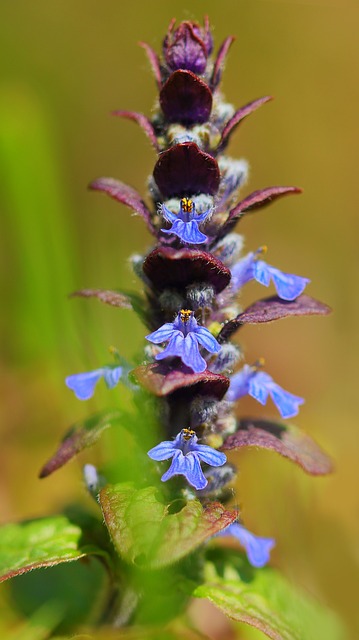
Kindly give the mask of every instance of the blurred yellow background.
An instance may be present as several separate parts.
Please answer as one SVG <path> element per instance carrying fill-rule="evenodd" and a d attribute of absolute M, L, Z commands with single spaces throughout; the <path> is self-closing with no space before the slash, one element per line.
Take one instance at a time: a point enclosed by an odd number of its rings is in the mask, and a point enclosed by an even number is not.
<path fill-rule="evenodd" d="M 205 13 L 209 14 L 217 47 L 228 34 L 236 35 L 224 75 L 223 88 L 227 100 L 239 106 L 266 94 L 276 98 L 245 122 L 233 137 L 228 154 L 249 159 L 252 175 L 244 193 L 275 184 L 302 186 L 305 192 L 246 218 L 241 225 L 249 251 L 268 244 L 268 262 L 284 270 L 312 278 L 309 293 L 330 304 L 335 312 L 328 318 L 300 318 L 261 327 L 246 327 L 241 335 L 249 363 L 264 355 L 269 373 L 288 390 L 307 398 L 296 423 L 316 438 L 335 460 L 336 471 L 330 478 L 311 478 L 274 454 L 250 451 L 236 457 L 241 469 L 237 492 L 247 526 L 260 535 L 274 536 L 278 541 L 273 561 L 285 574 L 339 613 L 348 626 L 350 637 L 359 638 L 358 579 L 359 550 L 358 377 L 358 191 L 357 180 L 359 65 L 358 27 L 359 5 L 355 0 L 235 0 L 123 2 L 112 0 L 44 1 L 2 0 L 0 11 L 0 168 L 1 228 L 0 247 L 3 354 L 0 366 L 1 385 L 0 520 L 4 522 L 56 512 L 71 499 L 84 498 L 80 468 L 84 459 L 102 463 L 104 451 L 90 451 L 46 480 L 39 481 L 36 475 L 69 424 L 104 406 L 108 396 L 100 393 L 86 405 L 78 403 L 62 382 L 67 374 L 94 368 L 109 360 L 107 347 L 114 344 L 128 358 L 137 351 L 145 329 L 128 312 L 102 307 L 98 302 L 67 300 L 67 293 L 83 287 L 140 288 L 128 265 L 129 254 L 144 251 L 151 241 L 142 223 L 121 205 L 85 189 L 91 179 L 104 175 L 116 177 L 144 192 L 156 157 L 140 129 L 109 114 L 116 108 L 132 109 L 149 114 L 156 98 L 155 83 L 138 40 L 145 40 L 158 50 L 171 18 L 201 20 Z M 243 299 L 246 304 L 266 294 L 258 285 L 248 285 Z M 254 401 L 244 402 L 243 413 L 260 413 Z M 265 415 L 276 417 L 271 405 Z M 115 404 L 117 390 L 110 393 Z"/>

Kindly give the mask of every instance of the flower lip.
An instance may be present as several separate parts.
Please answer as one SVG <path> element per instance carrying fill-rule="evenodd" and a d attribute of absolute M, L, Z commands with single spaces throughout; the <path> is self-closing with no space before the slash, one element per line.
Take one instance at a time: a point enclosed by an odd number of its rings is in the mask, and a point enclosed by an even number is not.
<path fill-rule="evenodd" d="M 280 298 L 287 301 L 292 301 L 302 294 L 306 286 L 311 281 L 307 278 L 284 272 L 266 263 L 264 260 L 260 259 L 260 255 L 266 253 L 268 247 L 262 246 L 257 251 L 249 253 L 232 267 L 232 287 L 235 291 L 251 280 L 255 280 L 264 286 L 268 287 L 272 281 Z"/>
<path fill-rule="evenodd" d="M 248 394 L 259 402 L 260 404 L 265 405 L 269 395 L 280 413 L 281 417 L 285 419 L 293 417 L 297 415 L 299 411 L 299 406 L 304 403 L 304 399 L 289 392 L 278 385 L 269 374 L 261 370 L 262 363 L 254 366 L 246 365 L 237 373 L 232 376 L 229 389 L 226 397 L 229 402 L 233 402 Z"/>
<path fill-rule="evenodd" d="M 159 211 L 167 222 L 172 226 L 168 229 L 161 228 L 162 233 L 167 234 L 175 234 L 184 244 L 202 244 L 208 241 L 208 237 L 199 230 L 199 225 L 205 222 L 212 212 L 211 206 L 202 213 L 197 214 L 195 203 L 189 197 L 183 197 L 180 202 L 180 208 L 178 214 L 174 213 L 164 204 L 160 205 Z"/>
<path fill-rule="evenodd" d="M 123 373 L 123 367 L 114 365 L 107 366 L 91 371 L 68 376 L 65 380 L 66 386 L 74 392 L 77 398 L 84 401 L 90 399 L 94 394 L 96 385 L 101 378 L 104 378 L 107 388 L 110 389 L 114 388 L 118 383 Z"/>
<path fill-rule="evenodd" d="M 172 323 L 166 323 L 150 334 L 146 336 L 147 340 L 155 344 L 160 344 L 167 343 L 167 345 L 163 350 L 156 354 L 155 359 L 160 360 L 167 358 L 179 357 L 185 365 L 197 373 L 205 371 L 207 367 L 207 363 L 200 352 L 200 347 L 204 349 L 211 354 L 215 354 L 219 352 L 221 348 L 217 341 L 207 328 L 199 324 L 194 316 L 192 311 L 188 310 L 179 311 L 175 319 Z"/>
<path fill-rule="evenodd" d="M 244 526 L 237 522 L 231 524 L 216 535 L 220 537 L 225 536 L 232 536 L 236 538 L 246 550 L 248 560 L 252 566 L 259 568 L 263 567 L 269 562 L 270 556 L 270 552 L 275 545 L 275 539 L 260 537 L 247 530 Z"/>
<path fill-rule="evenodd" d="M 171 464 L 169 468 L 162 476 L 161 480 L 166 481 L 176 475 L 183 475 L 189 483 L 197 490 L 202 490 L 207 486 L 208 481 L 203 472 L 201 466 L 201 462 L 214 467 L 218 467 L 222 466 L 226 463 L 227 459 L 225 454 L 207 445 L 198 444 L 198 439 L 194 430 L 183 428 L 177 435 L 173 441 L 164 441 L 148 451 L 148 456 L 155 461 L 163 461 L 172 458 Z"/>

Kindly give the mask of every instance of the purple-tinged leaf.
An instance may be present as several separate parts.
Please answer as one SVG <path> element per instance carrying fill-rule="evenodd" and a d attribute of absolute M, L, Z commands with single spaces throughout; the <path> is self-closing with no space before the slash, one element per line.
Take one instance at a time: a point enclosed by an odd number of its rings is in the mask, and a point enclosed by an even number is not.
<path fill-rule="evenodd" d="M 203 123 L 208 121 L 212 107 L 212 94 L 207 84 L 191 71 L 179 70 L 171 74 L 171 75 L 163 86 L 160 93 L 160 104 L 163 112 L 166 118 L 169 122 L 176 122 L 188 125 Z"/>
<path fill-rule="evenodd" d="M 238 430 L 227 438 L 221 449 L 224 450 L 239 449 L 245 447 L 253 447 L 273 450 L 282 456 L 288 458 L 296 463 L 304 469 L 308 474 L 315 475 L 325 475 L 331 472 L 333 469 L 332 461 L 320 448 L 318 444 L 308 435 L 295 426 L 287 423 L 283 424 L 263 419 L 255 419 L 247 418 L 239 421 L 238 426 Z"/>
<path fill-rule="evenodd" d="M 166 396 L 175 392 L 183 390 L 190 389 L 192 395 L 206 395 L 216 397 L 219 401 L 223 398 L 229 387 L 229 379 L 222 375 L 213 373 L 208 370 L 201 373 L 193 373 L 193 371 L 184 365 L 172 369 L 165 363 L 154 363 L 156 364 L 141 365 L 133 370 L 132 374 L 140 385 L 154 395 L 159 397 Z"/>
<path fill-rule="evenodd" d="M 237 329 L 246 324 L 252 324 L 265 323 L 291 316 L 318 315 L 327 315 L 331 312 L 331 308 L 327 305 L 307 295 L 304 294 L 292 301 L 286 301 L 276 296 L 265 298 L 256 302 L 235 318 L 225 324 L 217 338 L 218 342 L 222 343 L 227 341 Z"/>
<path fill-rule="evenodd" d="M 130 297 L 122 293 L 114 291 L 109 290 L 93 289 L 83 289 L 78 291 L 73 292 L 70 296 L 71 297 L 97 298 L 97 299 L 106 304 L 116 307 L 126 309 L 134 309 Z"/>
<path fill-rule="evenodd" d="M 227 123 L 224 128 L 222 132 L 221 143 L 220 141 L 219 148 L 221 149 L 227 144 L 229 136 L 231 135 L 234 130 L 243 120 L 245 118 L 256 110 L 261 106 L 273 98 L 270 96 L 266 96 L 259 99 L 253 101 L 240 108 Z"/>
<path fill-rule="evenodd" d="M 131 120 L 137 123 L 143 130 L 153 146 L 158 153 L 159 147 L 157 137 L 153 126 L 151 122 L 145 115 L 141 113 L 123 110 L 117 110 L 112 112 L 112 115 L 126 118 Z"/>
<path fill-rule="evenodd" d="M 172 504 L 166 505 L 160 500 L 161 496 L 155 486 L 137 490 L 129 483 L 114 485 L 107 485 L 100 493 L 100 501 L 105 521 L 115 548 L 123 560 L 129 563 L 134 563 L 146 568 L 160 568 L 173 564 L 193 551 L 207 540 L 236 520 L 238 514 L 235 510 L 227 511 L 220 503 L 214 502 L 204 508 L 198 500 L 192 500 L 175 513 L 171 513 Z"/>
<path fill-rule="evenodd" d="M 177 250 L 170 247 L 161 247 L 151 252 L 146 258 L 143 265 L 143 269 L 144 273 L 154 286 L 160 290 L 164 288 L 173 287 L 178 288 L 185 287 L 191 282 L 198 282 L 211 284 L 215 289 L 217 293 L 221 292 L 230 282 L 231 274 L 229 269 L 217 258 L 212 254 L 200 250 L 187 248 Z"/>
<path fill-rule="evenodd" d="M 142 217 L 145 221 L 149 230 L 152 234 L 156 235 L 156 231 L 151 220 L 151 214 L 148 208 L 137 191 L 131 187 L 115 179 L 107 177 L 102 177 L 90 183 L 89 188 L 93 190 L 104 192 L 112 198 L 130 208 Z"/>
<path fill-rule="evenodd" d="M 0 582 L 28 572 L 38 568 L 51 567 L 66 562 L 74 561 L 92 554 L 106 556 L 106 552 L 92 544 L 90 540 L 84 542 L 84 530 L 64 515 L 60 515 L 41 519 L 5 525 L 0 528 Z"/>
<path fill-rule="evenodd" d="M 303 191 L 297 187 L 285 187 L 275 186 L 256 191 L 252 193 L 234 207 L 230 212 L 227 220 L 224 224 L 217 237 L 221 238 L 231 231 L 237 222 L 246 214 L 257 209 L 267 206 L 277 199 L 286 195 L 298 194 Z"/>
<path fill-rule="evenodd" d="M 160 88 L 162 83 L 161 69 L 159 59 L 156 53 L 151 46 L 147 43 L 142 41 L 138 43 L 145 51 L 155 77 L 158 88 Z"/>
<path fill-rule="evenodd" d="M 39 474 L 39 478 L 45 478 L 61 467 L 74 457 L 84 449 L 89 447 L 96 443 L 103 431 L 112 426 L 120 419 L 122 414 L 118 411 L 114 411 L 103 414 L 98 414 L 76 424 L 72 426 L 65 436 L 56 452 L 43 467 Z"/>
<path fill-rule="evenodd" d="M 198 146 L 192 142 L 185 142 L 187 143 L 176 144 L 160 154 L 159 158 L 155 166 L 153 174 L 155 181 L 164 198 L 193 196 L 199 194 L 205 194 L 214 195 L 218 191 L 220 180 L 220 173 L 218 165 L 215 159 L 210 155 L 200 150 Z"/>
<path fill-rule="evenodd" d="M 224 41 L 220 47 L 214 65 L 211 81 L 211 85 L 214 89 L 220 81 L 226 57 L 231 46 L 235 39 L 236 38 L 232 36 L 228 36 Z"/>

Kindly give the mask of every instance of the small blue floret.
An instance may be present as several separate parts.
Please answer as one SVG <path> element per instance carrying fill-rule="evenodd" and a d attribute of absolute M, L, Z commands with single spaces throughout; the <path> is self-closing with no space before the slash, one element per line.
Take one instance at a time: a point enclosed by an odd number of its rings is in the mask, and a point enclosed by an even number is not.
<path fill-rule="evenodd" d="M 220 532 L 217 536 L 232 536 L 238 539 L 238 540 L 245 549 L 247 554 L 248 559 L 251 565 L 257 568 L 260 568 L 264 566 L 269 562 L 271 549 L 275 546 L 275 540 L 271 538 L 266 538 L 257 536 L 247 530 L 239 523 L 235 522 L 230 525 L 224 530 Z"/>
<path fill-rule="evenodd" d="M 119 366 L 106 366 L 90 372 L 75 374 L 67 377 L 65 381 L 68 388 L 70 388 L 75 394 L 78 399 L 83 400 L 88 400 L 94 395 L 95 387 L 99 380 L 103 377 L 108 388 L 111 389 L 117 385 L 123 372 L 123 368 Z"/>
<path fill-rule="evenodd" d="M 299 276 L 293 274 L 285 273 L 261 260 L 258 259 L 259 254 L 266 250 L 264 247 L 250 253 L 232 267 L 232 278 L 231 283 L 233 288 L 236 290 L 240 289 L 246 283 L 254 279 L 261 284 L 268 287 L 272 281 L 280 298 L 284 300 L 291 301 L 297 298 L 304 290 L 306 286 L 310 281 L 309 279 Z"/>
<path fill-rule="evenodd" d="M 162 203 L 160 211 L 161 212 L 166 221 L 172 224 L 171 229 L 161 229 L 162 232 L 166 234 L 173 234 L 180 238 L 185 244 L 201 244 L 207 241 L 208 237 L 199 230 L 199 224 L 204 223 L 212 211 L 211 207 L 202 213 L 197 215 L 196 212 L 195 203 L 187 198 L 182 198 L 178 215 L 177 215 L 172 212 Z"/>
<path fill-rule="evenodd" d="M 304 399 L 285 390 L 275 383 L 270 375 L 260 370 L 256 367 L 245 365 L 241 371 L 231 377 L 229 390 L 226 395 L 226 399 L 230 402 L 233 402 L 247 394 L 254 398 L 263 405 L 265 405 L 270 395 L 282 418 L 290 418 L 298 414 L 300 405 L 304 403 Z"/>
<path fill-rule="evenodd" d="M 226 461 L 226 455 L 218 451 L 207 445 L 197 444 L 198 439 L 194 431 L 183 428 L 173 441 L 164 441 L 149 451 L 148 455 L 152 460 L 161 461 L 172 458 L 172 462 L 169 468 L 163 475 L 161 480 L 166 481 L 176 475 L 181 475 L 185 476 L 187 480 L 195 489 L 200 490 L 205 488 L 208 482 L 203 473 L 200 462 L 203 462 L 211 466 L 216 467 L 224 465 Z"/>
<path fill-rule="evenodd" d="M 190 310 L 181 310 L 173 323 L 167 323 L 146 337 L 146 339 L 155 344 L 160 344 L 168 341 L 167 347 L 160 353 L 155 356 L 156 360 L 161 360 L 168 357 L 180 357 L 183 363 L 197 373 L 205 371 L 207 364 L 205 360 L 200 353 L 199 349 L 199 345 L 203 347 L 210 353 L 219 353 L 221 347 L 217 341 L 207 328 L 200 326 Z"/>

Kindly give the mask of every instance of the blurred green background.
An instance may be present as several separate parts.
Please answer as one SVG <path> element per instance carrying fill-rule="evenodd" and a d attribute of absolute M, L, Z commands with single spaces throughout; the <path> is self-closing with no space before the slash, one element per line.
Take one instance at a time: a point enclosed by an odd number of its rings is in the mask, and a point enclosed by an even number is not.
<path fill-rule="evenodd" d="M 64 386 L 65 375 L 98 366 L 109 360 L 108 345 L 114 345 L 128 358 L 137 351 L 145 329 L 129 313 L 101 306 L 98 302 L 68 300 L 67 293 L 82 287 L 140 287 L 129 269 L 128 255 L 145 250 L 151 242 L 142 222 L 121 205 L 85 189 L 90 180 L 103 174 L 119 178 L 145 193 L 147 179 L 156 158 L 142 132 L 132 123 L 111 117 L 110 111 L 120 107 L 150 113 L 156 96 L 155 84 L 138 40 L 146 40 L 158 50 L 171 18 L 200 20 L 208 12 L 217 45 L 229 34 L 236 35 L 222 84 L 227 100 L 238 106 L 263 95 L 272 94 L 276 99 L 248 120 L 233 137 L 228 153 L 249 159 L 252 175 L 244 193 L 266 186 L 294 184 L 304 188 L 303 196 L 287 199 L 244 220 L 241 227 L 249 251 L 268 244 L 268 261 L 282 269 L 312 278 L 309 293 L 332 305 L 334 312 L 329 318 L 304 318 L 244 329 L 241 336 L 249 363 L 264 355 L 269 373 L 288 390 L 307 398 L 296 423 L 315 437 L 335 459 L 336 473 L 328 478 L 311 478 L 274 454 L 250 451 L 236 458 L 240 466 L 237 498 L 249 529 L 278 539 L 273 561 L 286 575 L 339 613 L 347 624 L 350 637 L 358 638 L 359 478 L 357 421 L 358 389 L 358 205 L 357 170 L 359 85 L 356 76 L 359 61 L 358 32 L 359 4 L 354 0 L 223 0 L 126 3 L 113 0 L 44 1 L 2 0 L 0 10 L 0 169 L 1 229 L 0 246 L 2 311 L 0 321 L 3 348 L 0 369 L 1 426 L 0 479 L 1 523 L 56 512 L 71 500 L 87 501 L 80 476 L 84 459 L 101 464 L 107 452 L 99 447 L 41 482 L 36 475 L 69 424 L 116 400 L 117 389 L 108 396 L 100 392 L 86 405 L 79 403 Z M 11 610 L 11 596 L 4 590 L 0 629 L 16 628 L 18 614 Z M 246 304 L 264 294 L 259 285 L 248 285 L 243 299 Z M 261 413 L 254 401 L 243 402 L 243 413 Z M 275 416 L 273 407 L 264 413 Z"/>

